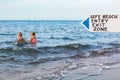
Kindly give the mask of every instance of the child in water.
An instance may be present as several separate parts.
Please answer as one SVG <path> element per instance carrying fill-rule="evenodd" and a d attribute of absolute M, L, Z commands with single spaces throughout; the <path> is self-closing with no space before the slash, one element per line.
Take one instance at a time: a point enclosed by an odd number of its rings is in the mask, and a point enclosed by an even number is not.
<path fill-rule="evenodd" d="M 18 36 L 18 39 L 15 44 L 16 44 L 22 43 L 27 42 L 23 39 L 22 34 L 20 31 L 17 36 Z"/>
<path fill-rule="evenodd" d="M 37 42 L 35 34 L 35 32 L 31 32 L 30 35 L 31 36 L 30 43 L 36 44 L 35 43 Z"/>

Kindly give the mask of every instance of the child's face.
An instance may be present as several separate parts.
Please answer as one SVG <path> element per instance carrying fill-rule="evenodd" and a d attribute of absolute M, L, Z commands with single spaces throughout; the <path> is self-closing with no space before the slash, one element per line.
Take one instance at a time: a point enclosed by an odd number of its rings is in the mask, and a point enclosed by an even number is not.
<path fill-rule="evenodd" d="M 32 31 L 30 34 L 31 37 L 34 36 Z"/>
<path fill-rule="evenodd" d="M 31 31 L 30 36 L 32 36 L 32 32 Z"/>
<path fill-rule="evenodd" d="M 17 36 L 19 37 L 17 38 L 21 38 L 21 34 L 19 32 Z"/>

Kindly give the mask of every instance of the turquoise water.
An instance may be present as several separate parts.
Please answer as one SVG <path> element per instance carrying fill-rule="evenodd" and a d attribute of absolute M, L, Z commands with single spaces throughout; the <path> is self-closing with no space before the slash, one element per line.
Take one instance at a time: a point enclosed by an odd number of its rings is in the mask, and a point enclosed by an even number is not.
<path fill-rule="evenodd" d="M 52 61 L 60 59 L 68 58 L 73 57 L 77 55 L 81 55 L 83 56 L 90 51 L 98 49 L 108 48 L 116 46 L 120 44 L 120 33 L 116 33 L 98 32 L 96 33 L 87 31 L 81 24 L 81 20 L 30 20 L 26 21 L 14 20 L 11 20 L 7 21 L 0 21 L 0 62 L 1 60 L 2 64 L 11 63 L 16 64 L 20 63 L 26 65 L 34 63 L 34 62 L 39 64 L 39 63 L 48 61 Z M 33 31 L 36 33 L 37 41 L 37 43 L 35 47 L 33 47 L 29 44 L 26 45 L 22 47 L 19 47 L 14 44 L 17 39 L 17 34 L 18 32 L 22 32 L 25 40 L 29 40 L 30 38 L 30 32 Z"/>

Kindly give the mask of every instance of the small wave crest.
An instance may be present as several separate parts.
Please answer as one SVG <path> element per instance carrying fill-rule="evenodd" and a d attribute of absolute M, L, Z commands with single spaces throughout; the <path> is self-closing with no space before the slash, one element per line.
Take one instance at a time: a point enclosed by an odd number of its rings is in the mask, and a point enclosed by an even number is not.
<path fill-rule="evenodd" d="M 16 62 L 21 62 L 21 61 L 29 64 L 33 64 L 49 61 L 53 61 L 62 59 L 67 58 L 69 58 L 75 55 L 80 53 L 82 51 L 80 50 L 87 49 L 91 46 L 90 45 L 76 44 L 67 44 L 65 45 L 60 45 L 52 47 L 52 46 L 39 47 L 35 47 L 27 46 L 26 45 L 21 47 L 17 46 L 12 47 L 0 48 L 0 55 L 1 59 L 0 61 L 8 61 L 6 60 Z M 79 52 L 79 53 L 76 52 L 80 51 Z"/>
<path fill-rule="evenodd" d="M 73 38 L 65 37 L 50 37 L 50 39 L 58 39 L 69 40 L 75 40 Z"/>
<path fill-rule="evenodd" d="M 89 57 L 102 56 L 100 55 L 104 56 L 111 55 L 113 53 L 118 53 L 120 52 L 120 48 L 113 47 L 111 48 L 106 48 L 98 50 L 91 49 L 91 46 L 90 45 L 76 44 L 67 44 L 65 45 L 52 46 L 36 47 L 25 46 L 23 47 L 14 47 L 0 48 L 0 55 L 1 61 L 5 61 L 9 60 L 7 61 L 21 62 L 21 61 L 26 63 L 29 64 L 34 64 L 50 61 L 54 61 L 62 59 L 71 58 L 84 58 Z"/>
<path fill-rule="evenodd" d="M 39 47 L 39 49 L 46 49 L 55 48 L 53 49 L 58 48 L 69 49 L 73 50 L 74 49 L 83 49 L 90 48 L 90 45 L 86 45 L 77 43 L 75 44 L 69 44 L 63 45 L 59 45 L 52 47 L 51 46 Z"/>
<path fill-rule="evenodd" d="M 1 36 L 6 36 L 11 35 L 15 35 L 17 34 L 7 33 L 0 33 Z"/>

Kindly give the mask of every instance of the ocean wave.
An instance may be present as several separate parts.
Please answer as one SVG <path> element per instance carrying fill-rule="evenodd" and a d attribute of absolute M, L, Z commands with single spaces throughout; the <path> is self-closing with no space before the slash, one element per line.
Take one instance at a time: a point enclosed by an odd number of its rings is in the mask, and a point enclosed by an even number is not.
<path fill-rule="evenodd" d="M 88 45 L 86 45 L 77 43 L 75 44 L 69 44 L 63 45 L 51 46 L 37 47 L 33 47 L 29 44 L 22 45 L 18 45 L 11 47 L 0 48 L 0 52 L 7 53 L 12 53 L 10 52 L 15 53 L 17 53 L 23 51 L 21 52 L 30 53 L 41 53 L 41 51 L 45 53 L 46 50 L 46 53 L 53 53 L 51 52 L 56 53 L 54 52 L 58 53 L 62 53 L 61 52 L 72 50 L 70 51 L 74 50 L 73 51 L 77 50 L 81 50 L 88 49 L 92 46 Z"/>
<path fill-rule="evenodd" d="M 58 48 L 71 49 L 71 50 L 76 49 L 81 49 L 90 48 L 90 45 L 77 43 L 73 43 L 75 44 L 71 44 L 59 45 L 53 47 L 51 46 L 39 47 L 39 49 L 46 49 L 55 48 L 53 49 Z"/>
<path fill-rule="evenodd" d="M 14 47 L 8 47 L 6 48 L 1 48 L 0 51 L 6 53 L 6 52 L 10 53 L 13 52 L 14 53 L 23 52 L 23 51 L 27 53 L 35 53 L 40 51 L 34 48 L 30 48 L 18 47 L 12 48 Z"/>
<path fill-rule="evenodd" d="M 75 39 L 67 37 L 66 37 L 50 37 L 50 39 L 60 39 L 67 40 L 71 40 L 71 41 Z"/>
<path fill-rule="evenodd" d="M 73 44 L 59 45 L 55 46 L 51 46 L 37 47 L 29 47 L 31 46 L 19 47 L 16 46 L 14 47 L 0 48 L 0 61 L 8 62 L 12 61 L 10 62 L 20 62 L 24 64 L 24 63 L 27 64 L 36 64 L 43 63 L 49 61 L 54 61 L 63 59 L 72 58 L 85 58 L 89 57 L 104 56 L 108 56 L 114 53 L 120 53 L 120 48 L 115 46 L 110 48 L 106 48 L 95 50 L 96 49 L 91 49 L 91 45 L 79 44 L 80 43 L 75 43 Z"/>
<path fill-rule="evenodd" d="M 11 35 L 15 35 L 17 34 L 7 33 L 0 33 L 1 36 L 6 36 Z"/>
<path fill-rule="evenodd" d="M 16 46 L 10 47 L 0 48 L 0 61 L 4 61 L 4 62 L 8 61 L 17 62 L 22 62 L 30 64 L 34 64 L 39 63 L 50 61 L 61 60 L 59 59 L 69 58 L 75 55 L 75 54 L 79 54 L 77 53 L 78 51 L 81 52 L 81 50 L 86 48 L 86 49 L 90 47 L 90 45 L 86 45 L 75 43 L 77 44 L 68 44 L 64 45 L 52 46 L 36 47 L 31 47 L 30 45 L 28 46 L 29 45 L 21 46 L 22 47 Z"/>
<path fill-rule="evenodd" d="M 94 50 L 97 48 L 94 48 L 95 46 L 85 44 L 75 43 L 72 44 L 59 45 L 55 46 L 45 46 L 41 47 L 43 46 L 39 47 L 41 46 L 37 47 L 38 46 L 33 47 L 30 45 L 16 46 L 10 47 L 0 48 L 0 53 L 13 53 L 17 54 L 18 53 L 33 54 L 35 53 L 36 55 L 36 53 L 39 54 L 43 53 L 48 54 L 61 54 L 63 53 L 68 54 L 83 53 L 81 54 L 89 53 L 93 56 L 98 55 L 104 53 L 102 54 L 107 53 L 119 52 L 120 51 L 115 49 L 120 47 L 120 45 L 116 45 L 113 47 L 109 48 L 105 48 L 101 49 L 100 47 L 100 51 L 98 48 L 98 50 Z"/>

